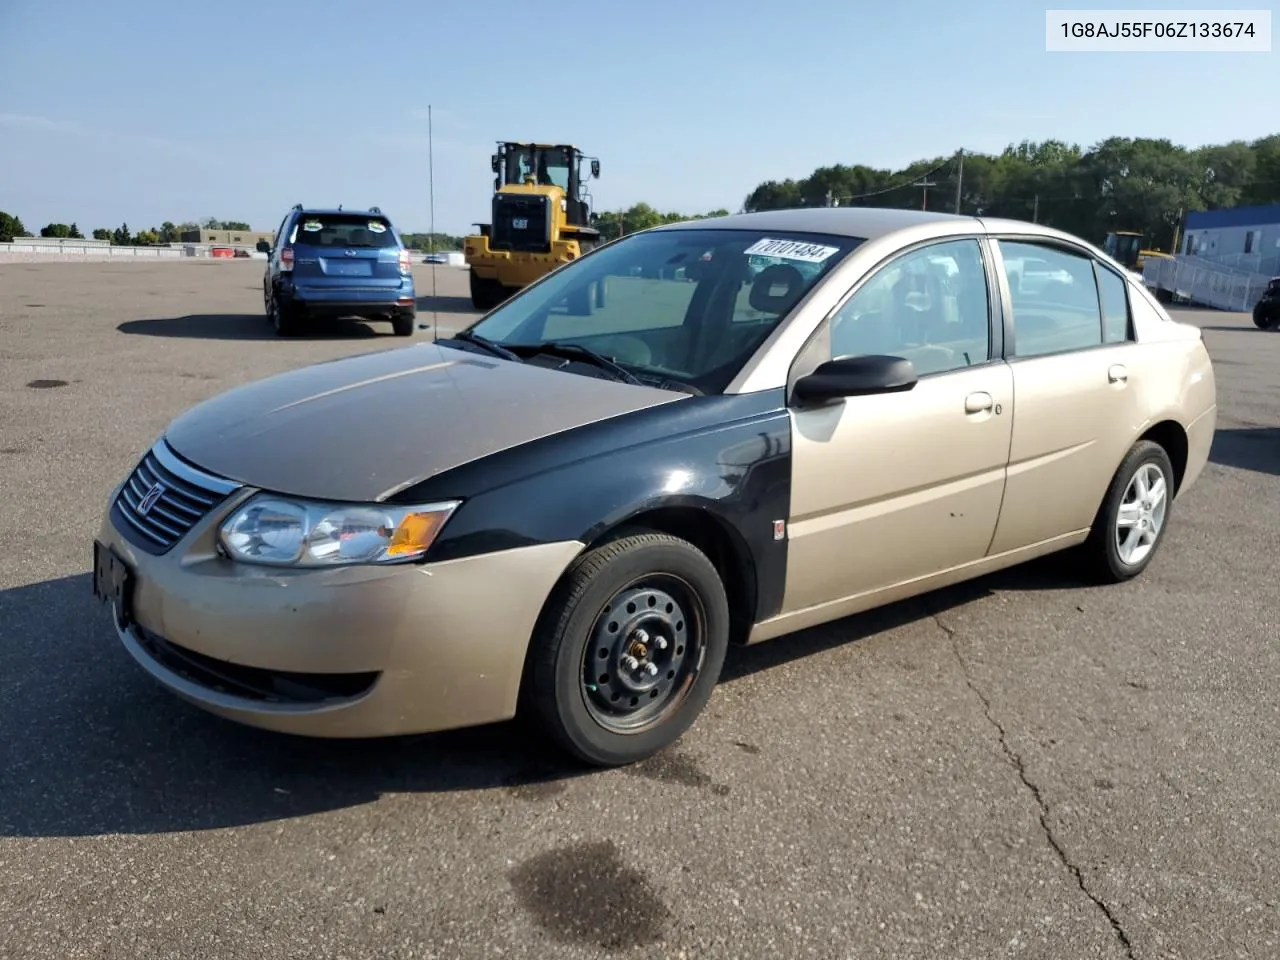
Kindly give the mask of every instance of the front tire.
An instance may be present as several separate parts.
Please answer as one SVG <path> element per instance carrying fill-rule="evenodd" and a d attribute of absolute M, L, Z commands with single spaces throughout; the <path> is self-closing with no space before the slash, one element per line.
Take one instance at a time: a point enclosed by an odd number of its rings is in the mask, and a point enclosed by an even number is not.
<path fill-rule="evenodd" d="M 1252 312 L 1253 321 L 1258 328 L 1264 330 L 1270 330 L 1280 325 L 1280 310 L 1268 310 L 1266 304 L 1260 302 L 1256 304 Z"/>
<path fill-rule="evenodd" d="M 1131 579 L 1142 573 L 1152 561 L 1165 538 L 1175 491 L 1175 475 L 1169 456 L 1163 447 L 1151 440 L 1141 440 L 1132 447 L 1114 476 L 1097 514 L 1084 550 L 1090 575 L 1103 582 L 1118 583 Z"/>
<path fill-rule="evenodd" d="M 548 735 L 563 749 L 585 763 L 597 766 L 619 766 L 639 761 L 670 745 L 686 732 L 700 714 L 718 681 L 729 643 L 729 611 L 725 588 L 712 562 L 692 544 L 664 533 L 641 531 L 600 546 L 580 557 L 554 592 L 534 637 L 526 679 L 528 699 Z"/>

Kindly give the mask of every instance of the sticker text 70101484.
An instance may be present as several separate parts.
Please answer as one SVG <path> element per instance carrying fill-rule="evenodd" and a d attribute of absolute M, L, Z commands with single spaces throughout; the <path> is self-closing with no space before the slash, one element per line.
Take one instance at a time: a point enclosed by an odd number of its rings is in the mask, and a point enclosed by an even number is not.
<path fill-rule="evenodd" d="M 747 255 L 758 255 L 814 263 L 822 263 L 839 250 L 835 247 L 799 241 L 762 238 L 743 252 Z"/>

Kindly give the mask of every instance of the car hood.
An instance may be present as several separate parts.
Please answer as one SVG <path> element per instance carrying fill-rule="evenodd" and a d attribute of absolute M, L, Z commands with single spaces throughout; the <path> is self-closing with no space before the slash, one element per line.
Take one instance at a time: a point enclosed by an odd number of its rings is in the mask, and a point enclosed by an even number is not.
<path fill-rule="evenodd" d="M 618 382 L 498 359 L 432 343 L 323 362 L 235 388 L 195 406 L 169 424 L 164 439 L 179 455 L 205 470 L 248 485 L 295 496 L 347 501 L 377 501 L 424 479 L 489 454 L 565 430 L 687 397 L 684 393 Z"/>

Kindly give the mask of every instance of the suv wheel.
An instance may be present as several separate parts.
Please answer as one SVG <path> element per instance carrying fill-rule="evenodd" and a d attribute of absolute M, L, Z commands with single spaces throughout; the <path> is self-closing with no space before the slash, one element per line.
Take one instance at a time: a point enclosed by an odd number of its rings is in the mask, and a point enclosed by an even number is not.
<path fill-rule="evenodd" d="M 415 312 L 394 314 L 391 319 L 393 329 L 395 336 L 406 337 L 411 336 L 414 332 L 416 317 Z"/>
<path fill-rule="evenodd" d="M 277 334 L 286 337 L 293 336 L 300 332 L 301 311 L 297 307 L 280 304 L 279 300 L 273 295 L 268 302 L 268 316 Z"/>

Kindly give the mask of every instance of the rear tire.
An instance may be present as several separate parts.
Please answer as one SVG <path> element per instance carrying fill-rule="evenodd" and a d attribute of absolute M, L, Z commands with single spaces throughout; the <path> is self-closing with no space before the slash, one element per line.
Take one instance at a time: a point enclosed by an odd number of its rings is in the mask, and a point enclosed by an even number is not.
<path fill-rule="evenodd" d="M 1267 305 L 1263 303 L 1258 303 L 1253 309 L 1252 313 L 1253 321 L 1258 328 L 1264 330 L 1270 330 L 1280 326 L 1280 310 L 1267 309 Z"/>
<path fill-rule="evenodd" d="M 1130 449 L 1113 478 L 1096 516 L 1089 537 L 1081 548 L 1090 578 L 1107 584 L 1124 582 L 1141 574 L 1153 560 L 1167 533 L 1175 491 L 1175 475 L 1169 456 L 1162 446 L 1150 440 L 1140 440 Z"/>
<path fill-rule="evenodd" d="M 619 766 L 639 761 L 667 747 L 685 733 L 699 716 L 718 681 L 728 647 L 729 611 L 725 588 L 713 564 L 693 544 L 663 533 L 640 531 L 600 546 L 579 558 L 553 593 L 534 635 L 525 680 L 526 700 L 553 741 L 580 761 L 597 766 Z"/>
<path fill-rule="evenodd" d="M 393 315 L 391 319 L 394 335 L 401 337 L 406 337 L 413 335 L 416 324 L 416 316 L 414 313 Z"/>
<path fill-rule="evenodd" d="M 290 337 L 298 335 L 305 319 L 303 312 L 300 308 L 289 304 L 281 304 L 277 297 L 272 296 L 269 302 L 268 311 L 269 318 L 277 335 L 284 337 Z"/>

